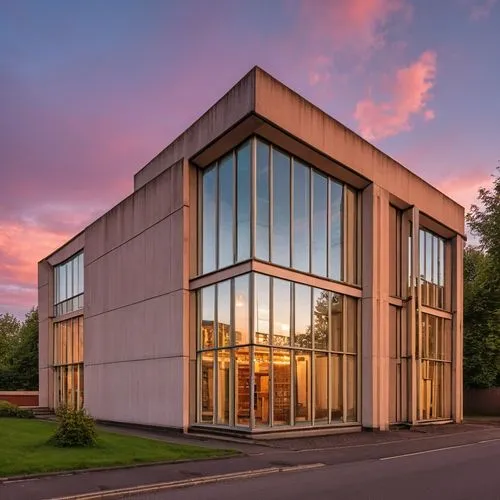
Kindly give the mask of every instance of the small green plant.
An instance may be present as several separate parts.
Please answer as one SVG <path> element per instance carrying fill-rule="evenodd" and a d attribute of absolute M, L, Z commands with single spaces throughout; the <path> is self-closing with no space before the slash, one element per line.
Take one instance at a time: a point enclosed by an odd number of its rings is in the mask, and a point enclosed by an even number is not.
<path fill-rule="evenodd" d="M 97 435 L 95 423 L 94 419 L 83 409 L 77 410 L 66 406 L 58 407 L 56 412 L 57 422 L 57 426 L 55 434 L 49 439 L 49 444 L 59 447 L 90 447 L 96 444 Z"/>
<path fill-rule="evenodd" d="M 34 414 L 31 410 L 23 409 L 16 405 L 4 400 L 0 400 L 0 417 L 21 418 L 34 418 Z"/>

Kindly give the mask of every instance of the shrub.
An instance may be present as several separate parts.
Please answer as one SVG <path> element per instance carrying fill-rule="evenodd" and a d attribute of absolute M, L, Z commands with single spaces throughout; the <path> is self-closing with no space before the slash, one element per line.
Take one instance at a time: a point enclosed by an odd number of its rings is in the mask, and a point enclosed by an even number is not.
<path fill-rule="evenodd" d="M 18 406 L 9 402 L 0 399 L 0 417 L 23 418 L 34 418 L 34 413 L 30 410 L 21 408 Z"/>
<path fill-rule="evenodd" d="M 91 416 L 83 409 L 78 410 L 63 406 L 58 408 L 56 412 L 57 422 L 57 428 L 55 434 L 50 438 L 49 443 L 55 446 L 62 447 L 90 447 L 95 445 L 97 436 L 95 422 Z"/>

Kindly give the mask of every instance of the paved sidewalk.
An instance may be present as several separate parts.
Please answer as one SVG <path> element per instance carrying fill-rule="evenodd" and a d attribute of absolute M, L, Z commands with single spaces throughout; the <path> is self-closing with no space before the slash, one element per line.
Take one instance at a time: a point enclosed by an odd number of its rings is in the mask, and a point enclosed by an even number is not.
<path fill-rule="evenodd" d="M 42 500 L 93 492 L 104 492 L 109 490 L 163 482 L 167 482 L 269 468 L 301 466 L 309 464 L 338 464 L 369 460 L 409 453 L 418 453 L 424 450 L 452 447 L 494 439 L 500 439 L 500 428 L 492 426 L 475 424 L 421 428 L 417 431 L 404 430 L 385 433 L 373 432 L 271 441 L 267 446 L 238 443 L 227 443 L 216 440 L 179 436 L 175 438 L 175 442 L 243 450 L 246 455 L 231 458 L 149 466 L 113 470 L 63 474 L 0 484 L 0 499 L 5 500 Z M 173 436 L 159 432 L 134 430 L 122 428 L 115 428 L 121 432 L 174 442 Z M 116 430 L 107 425 L 106 430 Z"/>

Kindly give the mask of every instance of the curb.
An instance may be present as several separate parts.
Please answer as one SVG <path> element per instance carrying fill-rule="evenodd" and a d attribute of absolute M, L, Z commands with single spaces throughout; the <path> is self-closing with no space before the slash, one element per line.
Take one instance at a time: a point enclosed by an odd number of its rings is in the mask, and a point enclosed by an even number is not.
<path fill-rule="evenodd" d="M 170 465 L 194 462 L 200 462 L 222 460 L 232 458 L 240 458 L 246 456 L 243 452 L 235 451 L 234 453 L 223 456 L 200 458 L 153 462 L 147 462 L 135 464 L 110 466 L 106 467 L 98 467 L 83 469 L 68 469 L 51 472 L 18 475 L 12 476 L 0 477 L 0 485 L 13 482 L 21 482 L 27 480 L 40 479 L 48 477 L 78 475 L 87 473 L 112 471 L 117 470 L 123 470 L 141 468 L 153 466 Z"/>

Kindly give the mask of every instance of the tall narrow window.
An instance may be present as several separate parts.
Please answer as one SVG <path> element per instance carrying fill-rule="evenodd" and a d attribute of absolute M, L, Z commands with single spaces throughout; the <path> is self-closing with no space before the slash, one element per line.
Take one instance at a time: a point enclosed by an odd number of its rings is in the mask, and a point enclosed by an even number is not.
<path fill-rule="evenodd" d="M 219 169 L 219 233 L 218 237 L 219 249 L 219 261 L 218 266 L 219 268 L 227 266 L 234 262 L 234 244 L 233 240 L 234 206 L 234 174 L 233 155 L 229 154 L 220 162 Z"/>
<path fill-rule="evenodd" d="M 290 266 L 290 157 L 273 148 L 272 180 L 273 206 L 272 212 L 273 216 L 272 237 L 272 262 L 286 267 Z"/>
<path fill-rule="evenodd" d="M 342 254 L 343 212 L 342 206 L 343 198 L 343 189 L 342 185 L 333 181 L 329 181 L 330 191 L 330 247 L 329 278 L 339 281 L 342 279 Z"/>
<path fill-rule="evenodd" d="M 327 178 L 313 171 L 312 179 L 313 187 L 312 233 L 312 273 L 322 276 L 326 276 L 327 268 L 327 184 Z"/>
<path fill-rule="evenodd" d="M 247 141 L 237 152 L 237 261 L 241 261 L 250 258 L 250 240 L 251 188 L 251 143 Z"/>
<path fill-rule="evenodd" d="M 295 160 L 293 163 L 293 244 L 292 267 L 302 271 L 308 272 L 310 267 L 310 168 Z"/>
<path fill-rule="evenodd" d="M 270 149 L 267 144 L 257 141 L 256 178 L 256 223 L 255 250 L 256 258 L 264 260 L 269 260 L 269 252 L 270 208 L 270 188 L 269 184 L 270 174 L 270 169 L 269 165 L 270 157 Z"/>
<path fill-rule="evenodd" d="M 203 242 L 203 273 L 214 271 L 216 267 L 216 239 L 217 235 L 216 230 L 216 209 L 217 187 L 217 170 L 215 167 L 203 173 L 203 209 L 202 213 L 203 221 L 203 232 L 202 236 Z"/>

